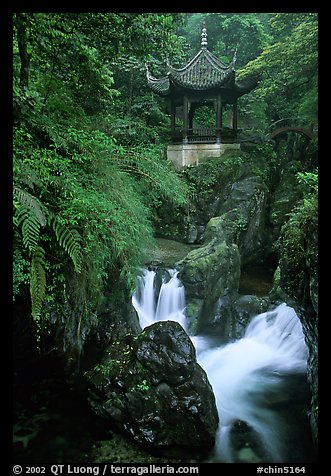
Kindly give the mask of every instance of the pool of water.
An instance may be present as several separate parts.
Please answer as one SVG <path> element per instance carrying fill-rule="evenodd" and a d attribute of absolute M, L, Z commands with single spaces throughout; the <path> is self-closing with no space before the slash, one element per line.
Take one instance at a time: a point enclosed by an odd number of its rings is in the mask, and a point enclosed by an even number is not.
<path fill-rule="evenodd" d="M 246 267 L 241 270 L 241 273 L 239 289 L 239 293 L 244 295 L 248 294 L 259 296 L 266 296 L 270 291 L 273 283 L 273 279 L 274 271 L 270 268 L 263 265 L 252 265 Z"/>

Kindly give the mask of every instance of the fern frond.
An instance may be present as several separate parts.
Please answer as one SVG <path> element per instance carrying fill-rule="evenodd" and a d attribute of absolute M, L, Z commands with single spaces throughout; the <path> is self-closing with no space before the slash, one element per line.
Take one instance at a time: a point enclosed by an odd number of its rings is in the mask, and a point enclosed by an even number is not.
<path fill-rule="evenodd" d="M 74 229 L 70 229 L 61 223 L 59 221 L 54 214 L 50 213 L 49 217 L 49 221 L 52 226 L 55 233 L 57 239 L 60 245 L 69 255 L 73 262 L 75 269 L 76 273 L 81 273 L 82 265 L 83 258 L 82 251 L 80 244 L 81 238 L 78 232 Z"/>
<path fill-rule="evenodd" d="M 46 289 L 45 257 L 44 249 L 39 246 L 34 250 L 32 255 L 31 264 L 30 290 L 32 309 L 32 315 L 35 320 L 39 320 Z"/>
<path fill-rule="evenodd" d="M 16 212 L 16 216 L 18 220 L 18 225 L 21 225 L 22 229 L 22 238 L 24 246 L 32 253 L 37 249 L 40 235 L 40 223 L 37 216 L 25 205 L 21 205 Z"/>
<path fill-rule="evenodd" d="M 39 200 L 28 192 L 14 185 L 13 190 L 14 194 L 22 205 L 28 207 L 38 220 L 40 224 L 43 228 L 47 222 L 47 216 L 46 218 L 47 213 L 46 209 Z"/>

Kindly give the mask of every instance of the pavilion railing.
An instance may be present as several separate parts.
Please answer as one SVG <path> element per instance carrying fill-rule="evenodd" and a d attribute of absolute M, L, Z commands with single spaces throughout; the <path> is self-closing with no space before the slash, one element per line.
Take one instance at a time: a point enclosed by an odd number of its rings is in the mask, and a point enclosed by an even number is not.
<path fill-rule="evenodd" d="M 237 129 L 225 128 L 218 129 L 204 128 L 191 128 L 187 129 L 183 128 L 176 128 L 172 133 L 172 141 L 175 143 L 185 142 L 188 143 L 205 143 L 228 142 L 232 142 L 236 139 L 237 133 Z"/>

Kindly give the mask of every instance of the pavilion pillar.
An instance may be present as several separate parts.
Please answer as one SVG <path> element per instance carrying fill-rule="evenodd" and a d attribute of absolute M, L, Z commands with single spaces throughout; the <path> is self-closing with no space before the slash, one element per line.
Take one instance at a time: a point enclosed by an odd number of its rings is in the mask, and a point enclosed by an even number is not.
<path fill-rule="evenodd" d="M 221 137 L 222 117 L 222 104 L 221 95 L 219 94 L 217 95 L 216 104 L 216 143 L 219 144 L 221 143 Z"/>
<path fill-rule="evenodd" d="M 189 129 L 193 129 L 193 122 L 195 109 L 194 102 L 192 105 L 191 101 L 189 101 L 188 110 L 189 108 L 188 115 L 188 125 Z"/>
<path fill-rule="evenodd" d="M 237 130 L 238 126 L 238 114 L 237 99 L 235 99 L 233 105 L 233 129 Z"/>
<path fill-rule="evenodd" d="M 183 102 L 183 144 L 187 144 L 188 142 L 188 126 L 189 128 L 188 119 L 188 110 L 189 104 L 187 95 L 184 95 Z"/>

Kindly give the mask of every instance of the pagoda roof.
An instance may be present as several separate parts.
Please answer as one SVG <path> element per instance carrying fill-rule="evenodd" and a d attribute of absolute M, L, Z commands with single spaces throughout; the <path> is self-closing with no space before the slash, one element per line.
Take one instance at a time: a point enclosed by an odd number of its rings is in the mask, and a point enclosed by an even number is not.
<path fill-rule="evenodd" d="M 237 97 L 241 96 L 249 92 L 257 86 L 258 82 L 258 77 L 251 77 L 241 81 L 235 80 L 235 70 L 236 52 L 231 63 L 227 65 L 210 52 L 207 48 L 206 31 L 204 26 L 202 37 L 202 46 L 198 53 L 182 68 L 175 68 L 167 62 L 168 71 L 166 76 L 159 78 L 152 76 L 146 64 L 148 86 L 157 94 L 161 96 L 168 96 L 183 89 L 197 91 L 206 91 L 212 89 L 229 89 Z"/>
<path fill-rule="evenodd" d="M 159 78 L 152 76 L 147 66 L 147 78 L 149 87 L 157 94 L 161 96 L 169 96 L 173 90 L 186 89 L 200 91 L 213 89 L 224 88 L 231 89 L 236 96 L 238 97 L 248 93 L 256 87 L 258 83 L 258 76 L 246 78 L 240 81 L 235 79 L 235 69 L 231 66 L 226 66 L 207 50 L 200 50 L 198 54 L 183 68 L 177 69 L 168 64 L 169 71 L 166 76 Z"/>
<path fill-rule="evenodd" d="M 234 76 L 234 70 L 232 64 L 228 66 L 223 63 L 215 56 L 204 47 L 182 68 L 177 69 L 168 64 L 169 71 L 168 75 L 170 80 L 175 84 L 181 87 L 201 90 L 219 87 L 229 82 Z"/>
<path fill-rule="evenodd" d="M 234 73 L 233 64 L 228 66 L 223 63 L 215 56 L 204 47 L 182 68 L 175 68 L 168 63 L 168 72 L 166 76 L 161 78 L 156 78 L 152 76 L 147 67 L 147 77 L 148 83 L 152 90 L 158 94 L 166 97 L 171 91 L 171 85 L 178 88 L 197 90 L 205 90 L 212 89 L 226 85 L 234 81 Z"/>

